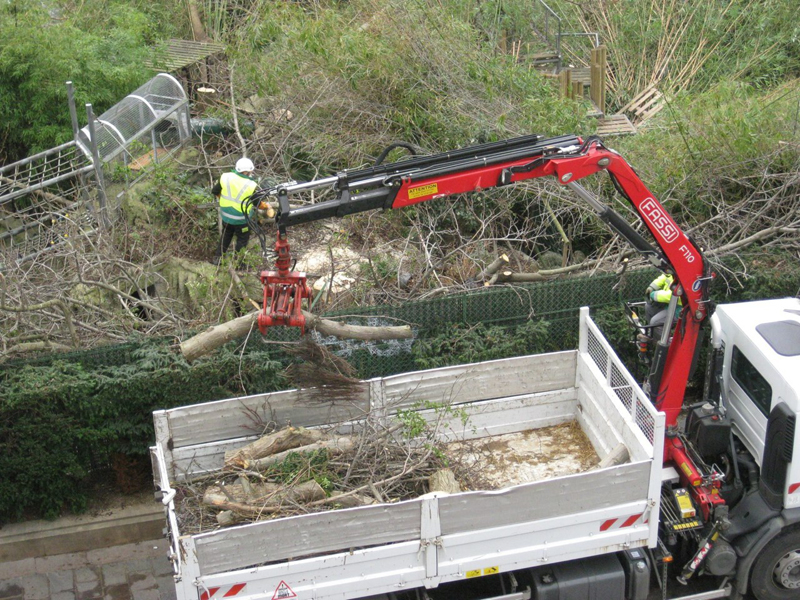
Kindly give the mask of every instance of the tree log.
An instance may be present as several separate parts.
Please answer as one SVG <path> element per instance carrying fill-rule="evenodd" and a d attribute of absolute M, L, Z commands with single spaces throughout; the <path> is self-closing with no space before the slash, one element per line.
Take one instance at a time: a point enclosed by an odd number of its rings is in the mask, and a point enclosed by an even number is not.
<path fill-rule="evenodd" d="M 429 492 L 444 492 L 449 494 L 460 493 L 461 489 L 453 473 L 450 469 L 440 469 L 429 476 Z"/>
<path fill-rule="evenodd" d="M 312 480 L 299 485 L 284 488 L 265 498 L 261 501 L 252 501 L 248 503 L 244 503 L 228 499 L 224 494 L 220 494 L 220 489 L 214 485 L 204 493 L 203 503 L 213 507 L 232 511 L 238 515 L 250 518 L 257 518 L 266 513 L 273 513 L 278 511 L 287 503 L 304 503 L 317 501 L 325 498 L 325 492 L 316 481 Z"/>
<path fill-rule="evenodd" d="M 255 311 L 246 315 L 212 327 L 205 331 L 186 340 L 180 344 L 180 350 L 187 362 L 191 362 L 211 352 L 228 342 L 246 336 L 255 325 L 259 312 Z M 315 330 L 324 335 L 331 335 L 342 338 L 365 340 L 410 339 L 414 336 L 409 326 L 394 326 L 376 327 L 348 325 L 321 318 L 307 311 L 303 311 L 306 321 L 306 327 Z"/>
<path fill-rule="evenodd" d="M 501 254 L 478 275 L 478 280 L 484 280 L 495 275 L 504 264 L 508 264 L 510 261 L 509 257 L 505 254 Z M 488 287 L 492 284 L 488 281 L 483 284 Z"/>
<path fill-rule="evenodd" d="M 520 283 L 525 282 L 534 282 L 546 280 L 550 278 L 542 272 L 530 273 L 514 273 L 510 271 L 505 271 L 500 274 L 499 281 L 514 282 Z"/>
<path fill-rule="evenodd" d="M 205 491 L 203 500 L 204 504 L 212 505 L 218 501 L 226 501 L 244 504 L 261 504 L 279 492 L 283 486 L 274 483 L 250 484 L 249 489 L 238 483 L 224 485 L 220 484 L 208 487 Z"/>
<path fill-rule="evenodd" d="M 326 435 L 323 431 L 289 427 L 267 435 L 239 449 L 225 452 L 225 467 L 229 469 L 234 468 L 250 469 L 252 465 L 252 461 L 290 449 L 312 444 L 325 439 Z"/>
<path fill-rule="evenodd" d="M 256 459 L 248 462 L 248 468 L 254 470 L 261 470 L 271 465 L 282 461 L 288 457 L 292 452 L 300 453 L 313 452 L 317 450 L 326 449 L 332 455 L 337 455 L 351 450 L 355 445 L 352 437 L 341 437 L 329 440 L 325 440 L 276 453 L 265 457 Z"/>

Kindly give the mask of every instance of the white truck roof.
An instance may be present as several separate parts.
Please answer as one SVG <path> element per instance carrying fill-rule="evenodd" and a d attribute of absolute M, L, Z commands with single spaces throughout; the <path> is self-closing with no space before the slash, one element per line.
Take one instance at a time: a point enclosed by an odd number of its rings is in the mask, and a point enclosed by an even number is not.
<path fill-rule="evenodd" d="M 789 384 L 796 389 L 800 389 L 800 298 L 783 298 L 777 299 L 718 305 L 716 311 L 723 315 L 746 335 L 757 349 L 774 364 Z"/>

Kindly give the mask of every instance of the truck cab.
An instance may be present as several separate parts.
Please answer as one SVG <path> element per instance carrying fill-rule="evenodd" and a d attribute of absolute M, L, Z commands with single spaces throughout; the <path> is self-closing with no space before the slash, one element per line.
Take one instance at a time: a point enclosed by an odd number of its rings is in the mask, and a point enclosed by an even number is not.
<path fill-rule="evenodd" d="M 794 426 L 800 413 L 800 298 L 779 299 L 719 305 L 711 319 L 712 345 L 722 357 L 720 384 L 722 400 L 732 424 L 733 432 L 753 457 L 762 470 L 762 482 L 767 476 L 771 479 L 768 483 L 774 498 L 770 503 L 775 509 L 800 507 L 800 461 L 791 458 L 800 456 L 800 437 L 794 435 Z"/>

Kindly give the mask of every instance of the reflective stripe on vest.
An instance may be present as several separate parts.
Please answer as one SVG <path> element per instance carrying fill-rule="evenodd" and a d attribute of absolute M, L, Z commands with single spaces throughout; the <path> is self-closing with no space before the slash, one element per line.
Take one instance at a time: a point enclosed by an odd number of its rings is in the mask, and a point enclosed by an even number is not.
<path fill-rule="evenodd" d="M 242 210 L 242 202 L 248 198 L 255 190 L 257 186 L 255 182 L 239 175 L 235 173 L 224 173 L 220 179 L 221 191 L 219 203 L 222 214 L 223 221 L 233 224 L 243 224 L 247 221 Z"/>

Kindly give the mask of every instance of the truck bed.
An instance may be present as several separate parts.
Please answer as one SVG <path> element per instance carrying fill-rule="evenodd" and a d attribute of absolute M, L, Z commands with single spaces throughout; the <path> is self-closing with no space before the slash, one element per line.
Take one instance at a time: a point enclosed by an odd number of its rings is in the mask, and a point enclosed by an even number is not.
<path fill-rule="evenodd" d="M 264 598 L 353 598 L 417 587 L 435 587 L 441 583 L 655 543 L 659 496 L 664 417 L 655 411 L 583 309 L 579 350 L 530 356 L 429 370 L 370 380 L 343 401 L 325 404 L 304 401 L 308 394 L 297 390 L 220 401 L 154 413 L 156 444 L 151 450 L 156 485 L 162 492 L 168 522 L 178 598 L 207 600 L 211 597 Z M 601 459 L 624 443 L 630 459 L 621 465 L 512 485 L 498 490 L 426 495 L 412 500 L 274 519 L 193 535 L 182 535 L 175 513 L 173 484 L 219 471 L 226 451 L 253 440 L 253 414 L 269 415 L 273 419 L 307 427 L 336 425 L 344 432 L 354 429 L 366 411 L 384 411 L 388 420 L 399 410 L 417 407 L 420 401 L 449 402 L 470 415 L 466 426 L 455 414 L 441 430 L 444 441 L 459 442 L 530 431 L 575 420 Z M 442 418 L 432 409 L 419 411 L 426 419 Z"/>

